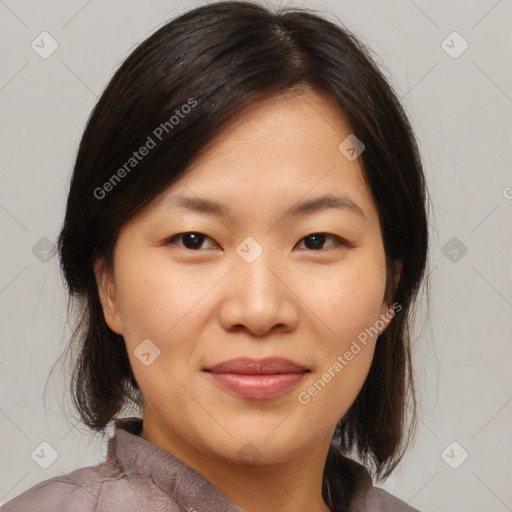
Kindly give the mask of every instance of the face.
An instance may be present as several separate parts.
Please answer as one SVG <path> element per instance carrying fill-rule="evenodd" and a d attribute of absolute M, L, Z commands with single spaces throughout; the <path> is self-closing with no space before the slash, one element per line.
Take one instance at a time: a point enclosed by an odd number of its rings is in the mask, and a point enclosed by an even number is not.
<path fill-rule="evenodd" d="M 103 278 L 100 291 L 106 319 L 111 328 L 124 336 L 133 371 L 145 399 L 144 425 L 172 443 L 172 439 L 211 458 L 235 462 L 253 458 L 263 463 L 283 462 L 322 443 L 328 447 L 334 427 L 354 401 L 368 373 L 376 342 L 375 325 L 381 331 L 390 320 L 389 305 L 385 302 L 386 266 L 378 215 L 358 161 L 347 158 L 337 147 L 351 132 L 338 109 L 326 99 L 308 90 L 298 94 L 275 97 L 253 105 L 237 117 L 180 178 L 122 228 L 115 247 L 113 274 Z"/>

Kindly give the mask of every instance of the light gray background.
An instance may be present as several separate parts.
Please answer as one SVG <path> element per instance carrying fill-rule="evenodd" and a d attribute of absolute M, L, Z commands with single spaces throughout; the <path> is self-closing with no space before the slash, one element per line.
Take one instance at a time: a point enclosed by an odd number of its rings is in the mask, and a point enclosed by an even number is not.
<path fill-rule="evenodd" d="M 415 352 L 418 369 L 421 417 L 416 442 L 393 477 L 381 486 L 423 511 L 499 512 L 512 510 L 511 471 L 512 444 L 510 434 L 512 407 L 511 371 L 511 210 L 512 206 L 511 145 L 511 0 L 440 1 L 412 0 L 306 1 L 293 4 L 323 10 L 342 20 L 372 48 L 388 71 L 411 117 L 420 142 L 433 203 L 431 264 L 432 306 L 429 322 L 420 321 Z M 0 199 L 2 257 L 0 283 L 2 320 L 0 425 L 1 437 L 0 501 L 4 503 L 39 481 L 103 460 L 104 444 L 76 425 L 76 419 L 59 407 L 63 394 L 57 378 L 44 403 L 43 390 L 51 366 L 68 338 L 65 295 L 55 256 L 45 263 L 47 243 L 56 239 L 62 221 L 69 178 L 77 146 L 88 115 L 112 73 L 135 45 L 168 19 L 203 2 L 191 1 L 80 0 L 56 1 L 0 0 L 0 36 L 2 45 L 0 87 L 2 185 Z M 60 46 L 48 59 L 42 59 L 30 46 L 43 30 L 49 32 Z M 42 469 L 30 455 L 45 440 L 58 452 L 58 459 L 47 469 Z M 441 44 L 455 30 L 470 44 L 458 58 L 451 58 Z M 453 54 L 462 48 L 462 41 L 451 36 L 443 46 Z M 460 464 L 466 450 L 470 457 L 456 469 L 449 466 Z M 459 445 L 445 450 L 455 440 Z"/>

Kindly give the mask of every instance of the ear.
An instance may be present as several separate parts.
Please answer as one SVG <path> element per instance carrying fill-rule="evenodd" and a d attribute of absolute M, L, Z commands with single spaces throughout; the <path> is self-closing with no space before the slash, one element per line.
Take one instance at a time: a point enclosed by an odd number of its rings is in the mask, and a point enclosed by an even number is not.
<path fill-rule="evenodd" d="M 388 326 L 395 314 L 402 309 L 402 306 L 398 304 L 397 305 L 393 304 L 396 289 L 400 280 L 402 269 L 402 261 L 397 261 L 395 262 L 391 262 L 388 266 L 388 271 L 385 294 L 380 313 L 380 320 L 384 322 L 384 326 L 380 331 L 384 331 Z"/>
<path fill-rule="evenodd" d="M 119 312 L 116 294 L 116 289 L 114 279 L 112 273 L 106 267 L 103 259 L 97 259 L 94 263 L 94 271 L 96 278 L 96 282 L 105 320 L 107 324 L 112 330 L 118 334 L 123 334 L 123 330 Z"/>

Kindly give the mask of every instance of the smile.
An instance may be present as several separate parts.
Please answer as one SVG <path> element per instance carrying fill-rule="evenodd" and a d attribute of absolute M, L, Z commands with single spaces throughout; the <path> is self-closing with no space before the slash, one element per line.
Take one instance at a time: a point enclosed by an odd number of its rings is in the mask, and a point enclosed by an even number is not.
<path fill-rule="evenodd" d="M 259 360 L 240 358 L 223 362 L 212 367 L 205 368 L 204 371 L 210 374 L 215 383 L 232 393 L 240 397 L 250 399 L 267 399 L 279 396 L 297 385 L 310 370 L 290 360 L 282 358 L 270 358 Z"/>

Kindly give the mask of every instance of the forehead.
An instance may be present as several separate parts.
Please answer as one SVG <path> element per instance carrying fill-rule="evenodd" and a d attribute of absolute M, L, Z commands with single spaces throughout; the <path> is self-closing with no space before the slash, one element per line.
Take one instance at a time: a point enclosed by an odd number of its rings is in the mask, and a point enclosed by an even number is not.
<path fill-rule="evenodd" d="M 267 209 L 274 217 L 276 212 L 291 209 L 305 213 L 316 209 L 310 206 L 320 197 L 329 195 L 328 202 L 341 204 L 341 209 L 361 214 L 366 221 L 374 223 L 378 215 L 364 178 L 359 159 L 350 160 L 338 148 L 351 132 L 339 108 L 328 99 L 311 91 L 297 93 L 275 96 L 250 105 L 235 116 L 225 128 L 203 149 L 178 181 L 161 194 L 151 205 L 155 209 L 172 207 L 176 210 L 188 209 L 218 215 L 231 214 L 239 219 L 246 214 L 261 217 Z"/>

